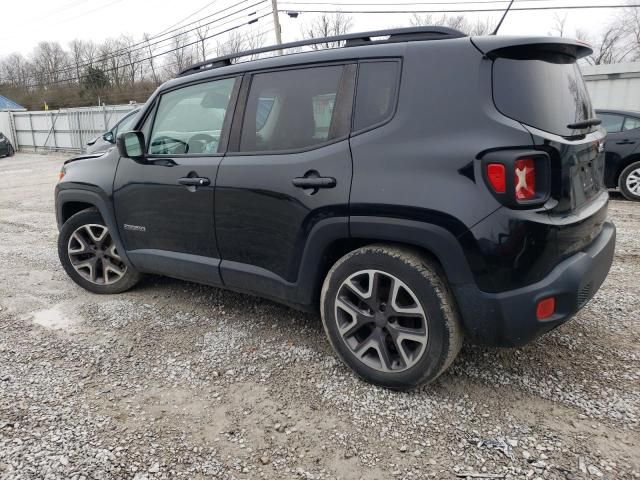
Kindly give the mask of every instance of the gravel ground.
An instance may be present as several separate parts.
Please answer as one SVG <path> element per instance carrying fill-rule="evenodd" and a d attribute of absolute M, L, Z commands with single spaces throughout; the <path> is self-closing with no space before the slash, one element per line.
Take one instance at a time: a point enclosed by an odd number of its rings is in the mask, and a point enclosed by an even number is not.
<path fill-rule="evenodd" d="M 504 350 L 465 346 L 452 368 L 433 385 L 411 393 L 394 393 L 361 382 L 334 357 L 325 339 L 318 316 L 300 313 L 271 302 L 172 279 L 149 276 L 134 290 L 117 296 L 97 296 L 80 289 L 67 278 L 59 264 L 55 245 L 57 233 L 53 211 L 53 186 L 63 157 L 19 154 L 0 163 L 0 479 L 152 479 L 175 478 L 268 479 L 509 478 L 640 478 L 640 235 L 640 206 L 614 196 L 609 210 L 619 229 L 615 263 L 603 288 L 574 320 L 524 348 Z"/>

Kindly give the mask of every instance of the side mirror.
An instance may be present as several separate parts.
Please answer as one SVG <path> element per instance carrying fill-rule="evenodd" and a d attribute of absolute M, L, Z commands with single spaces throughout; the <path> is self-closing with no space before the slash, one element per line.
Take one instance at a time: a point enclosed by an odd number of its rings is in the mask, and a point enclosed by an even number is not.
<path fill-rule="evenodd" d="M 110 143 L 115 143 L 114 140 L 114 135 L 112 131 L 108 131 L 102 135 L 103 140 L 104 140 Z"/>
<path fill-rule="evenodd" d="M 139 131 L 130 131 L 121 133 L 117 137 L 116 143 L 117 145 L 118 151 L 121 157 L 130 158 L 136 160 L 140 160 L 144 158 L 145 145 L 144 134 Z"/>

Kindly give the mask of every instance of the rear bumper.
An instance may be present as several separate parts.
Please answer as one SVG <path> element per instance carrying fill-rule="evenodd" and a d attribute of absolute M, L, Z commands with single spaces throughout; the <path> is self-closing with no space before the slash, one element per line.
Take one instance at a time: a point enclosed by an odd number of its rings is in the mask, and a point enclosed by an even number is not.
<path fill-rule="evenodd" d="M 551 272 L 538 282 L 521 288 L 499 293 L 487 293 L 480 290 L 473 284 L 458 284 L 453 286 L 467 336 L 475 343 L 499 346 L 521 346 L 567 321 L 591 299 L 606 278 L 613 260 L 616 234 L 615 227 L 612 222 L 605 222 L 601 232 L 588 247 L 559 263 Z M 536 307 L 539 300 L 551 296 L 556 296 L 556 313 L 549 318 L 541 321 L 536 318 Z"/>

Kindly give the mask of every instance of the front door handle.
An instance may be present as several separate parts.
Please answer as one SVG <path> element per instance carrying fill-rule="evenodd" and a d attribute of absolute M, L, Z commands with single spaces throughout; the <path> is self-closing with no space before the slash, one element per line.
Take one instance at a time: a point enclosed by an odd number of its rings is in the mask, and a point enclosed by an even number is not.
<path fill-rule="evenodd" d="M 330 188 L 334 188 L 337 183 L 335 178 L 331 177 L 297 177 L 292 180 L 293 185 L 299 188 L 309 189 Z"/>
<path fill-rule="evenodd" d="M 621 145 L 629 145 L 637 143 L 626 139 L 618 142 L 616 142 L 616 144 Z"/>
<path fill-rule="evenodd" d="M 210 180 L 205 177 L 183 177 L 178 179 L 178 183 L 185 186 L 199 187 L 200 186 L 206 186 L 210 185 Z"/>

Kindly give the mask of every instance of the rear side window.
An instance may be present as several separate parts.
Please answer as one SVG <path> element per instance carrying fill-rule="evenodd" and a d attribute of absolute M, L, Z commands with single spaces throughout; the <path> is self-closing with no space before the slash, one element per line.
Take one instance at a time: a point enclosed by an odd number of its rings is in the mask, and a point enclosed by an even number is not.
<path fill-rule="evenodd" d="M 620 115 L 600 113 L 598 116 L 602 121 L 601 126 L 609 133 L 620 132 L 622 128 L 624 117 Z"/>
<path fill-rule="evenodd" d="M 240 139 L 240 151 L 246 152 L 259 151 L 282 151 L 306 148 L 329 141 L 339 135 L 332 127 L 336 110 L 336 102 L 344 66 L 327 66 L 257 74 L 253 77 L 248 98 Z"/>
<path fill-rule="evenodd" d="M 626 117 L 623 128 L 624 131 L 636 129 L 640 128 L 640 119 L 632 117 Z"/>
<path fill-rule="evenodd" d="M 399 62 L 393 61 L 382 61 L 378 62 L 365 62 L 360 64 L 358 75 L 356 101 L 354 120 L 354 131 L 362 130 L 383 123 L 391 117 L 395 109 L 399 69 Z"/>
<path fill-rule="evenodd" d="M 493 73 L 494 101 L 499 111 L 508 117 L 544 131 L 564 136 L 570 136 L 586 132 L 569 128 L 568 125 L 589 119 L 594 117 L 589 96 L 580 71 L 573 57 L 559 55 L 548 55 L 540 59 L 497 58 L 494 62 Z"/>

